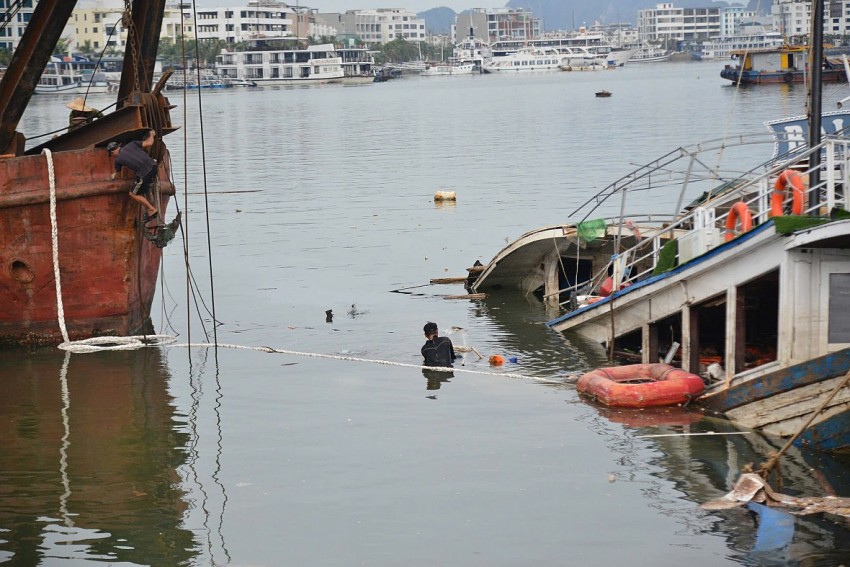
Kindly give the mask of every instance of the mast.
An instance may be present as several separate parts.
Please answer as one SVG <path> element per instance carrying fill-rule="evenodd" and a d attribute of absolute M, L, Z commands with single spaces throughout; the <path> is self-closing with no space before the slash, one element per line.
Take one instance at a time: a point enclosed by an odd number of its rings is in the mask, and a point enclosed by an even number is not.
<path fill-rule="evenodd" d="M 821 143 L 821 119 L 822 85 L 823 41 L 824 0 L 812 0 L 811 45 L 809 61 L 810 77 L 809 102 L 808 106 L 809 140 L 809 147 L 812 148 Z M 809 167 L 810 171 L 809 180 L 809 187 L 816 187 L 820 181 L 820 173 L 821 151 L 811 154 Z M 813 209 L 818 206 L 819 196 L 816 191 L 809 191 L 808 208 Z"/>

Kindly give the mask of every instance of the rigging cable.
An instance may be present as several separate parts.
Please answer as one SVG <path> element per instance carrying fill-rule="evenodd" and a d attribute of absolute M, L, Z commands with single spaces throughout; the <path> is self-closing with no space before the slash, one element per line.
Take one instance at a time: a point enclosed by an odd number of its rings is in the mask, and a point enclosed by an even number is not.
<path fill-rule="evenodd" d="M 205 211 L 205 215 L 207 234 L 207 247 L 209 267 L 210 289 L 213 324 L 213 332 L 214 344 L 218 344 L 217 335 L 218 322 L 216 317 L 215 302 L 215 293 L 213 271 L 211 240 L 211 232 L 209 214 L 209 205 L 207 181 L 206 169 L 205 148 L 204 125 L 201 86 L 199 42 L 196 38 L 195 43 L 195 55 L 197 63 L 198 95 L 200 135 Z M 194 29 L 198 29 L 196 6 L 193 4 Z"/>

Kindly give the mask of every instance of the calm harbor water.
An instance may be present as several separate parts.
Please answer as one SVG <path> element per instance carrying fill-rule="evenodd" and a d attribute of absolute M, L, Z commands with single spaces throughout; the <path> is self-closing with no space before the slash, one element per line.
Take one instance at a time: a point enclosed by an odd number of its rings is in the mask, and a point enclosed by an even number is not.
<path fill-rule="evenodd" d="M 168 247 L 153 321 L 159 330 L 195 344 L 212 340 L 213 305 L 219 342 L 244 348 L 167 347 L 71 356 L 59 351 L 0 352 L 0 562 L 18 565 L 601 565 L 838 565 L 850 562 L 850 529 L 846 523 L 818 516 L 795 519 L 791 542 L 773 549 L 747 509 L 705 512 L 698 505 L 728 492 L 745 464 L 762 462 L 778 442 L 735 429 L 720 419 L 687 411 L 623 413 L 602 410 L 581 401 L 567 378 L 606 361 L 601 347 L 548 331 L 543 306 L 506 292 L 478 301 L 444 299 L 464 292 L 460 285 L 427 285 L 432 278 L 463 276 L 476 259 L 485 263 L 508 241 L 537 226 L 565 222 L 578 205 L 621 175 L 679 146 L 766 129 L 764 121 L 805 113 L 803 87 L 783 85 L 736 90 L 719 79 L 720 63 L 638 64 L 609 72 L 401 79 L 381 84 L 284 88 L 169 94 L 180 131 L 166 137 L 176 166 L 177 206 L 184 209 L 194 293 L 188 295 L 181 242 Z M 850 461 L 793 450 L 781 465 L 786 492 L 850 496 Z M 430 381 L 419 368 L 423 323 L 433 319 L 456 344 L 475 347 L 485 358 L 470 353 L 452 377 Z M 21 126 L 31 137 L 66 125 L 65 100 L 35 96 Z M 824 111 L 849 94 L 846 85 L 826 86 Z M 432 194 L 441 189 L 457 191 L 457 204 L 435 205 Z M 492 353 L 517 358 L 517 363 L 491 370 L 486 359 Z M 770 146 L 753 147 L 750 166 L 770 156 Z M 671 214 L 676 199 L 645 206 Z M 656 437 L 686 432 L 716 432 L 730 435 Z M 103 108 L 110 99 L 98 94 L 88 103 Z M 251 349 L 266 346 L 287 352 L 272 354 Z M 611 99 L 593 97 L 602 88 L 613 92 Z"/>

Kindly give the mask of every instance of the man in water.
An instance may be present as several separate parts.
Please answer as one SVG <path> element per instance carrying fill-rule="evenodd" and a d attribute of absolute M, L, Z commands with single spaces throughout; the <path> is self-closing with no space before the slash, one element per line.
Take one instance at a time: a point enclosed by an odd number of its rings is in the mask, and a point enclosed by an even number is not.
<path fill-rule="evenodd" d="M 144 206 L 147 210 L 144 220 L 145 224 L 158 216 L 158 211 L 146 197 L 151 183 L 155 180 L 158 170 L 156 161 L 148 155 L 146 150 L 152 146 L 155 140 L 155 130 L 149 130 L 145 139 L 141 141 L 132 141 L 122 146 L 117 142 L 111 142 L 106 146 L 110 156 L 115 157 L 115 171 L 110 178 L 115 179 L 116 174 L 123 167 L 133 170 L 136 175 L 136 182 L 129 194 L 130 198 Z"/>
<path fill-rule="evenodd" d="M 427 340 L 421 349 L 425 366 L 444 367 L 452 367 L 453 361 L 457 358 L 455 354 L 451 340 L 447 337 L 442 337 L 438 336 L 438 328 L 435 322 L 427 322 L 423 328 L 425 336 Z"/>

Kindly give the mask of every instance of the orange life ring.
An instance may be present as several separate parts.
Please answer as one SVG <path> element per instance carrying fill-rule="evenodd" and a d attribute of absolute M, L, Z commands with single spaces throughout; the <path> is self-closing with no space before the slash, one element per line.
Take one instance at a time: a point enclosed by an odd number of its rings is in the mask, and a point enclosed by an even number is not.
<path fill-rule="evenodd" d="M 581 376 L 577 383 L 578 392 L 591 397 L 608 406 L 637 408 L 667 406 L 684 404 L 702 393 L 705 387 L 703 381 L 700 377 L 664 363 L 640 364 L 596 369 Z"/>
<path fill-rule="evenodd" d="M 801 215 L 803 211 L 803 201 L 805 189 L 804 183 L 801 175 L 795 170 L 791 169 L 787 169 L 778 176 L 774 185 L 774 189 L 771 200 L 771 217 L 776 216 L 781 216 L 784 214 L 783 207 L 786 189 L 790 186 L 792 193 L 792 215 Z"/>
<path fill-rule="evenodd" d="M 741 226 L 741 233 L 751 230 L 753 224 L 752 215 L 745 202 L 739 201 L 733 205 L 728 214 L 725 227 L 725 241 L 729 241 L 736 237 L 736 229 L 739 219 Z"/>

